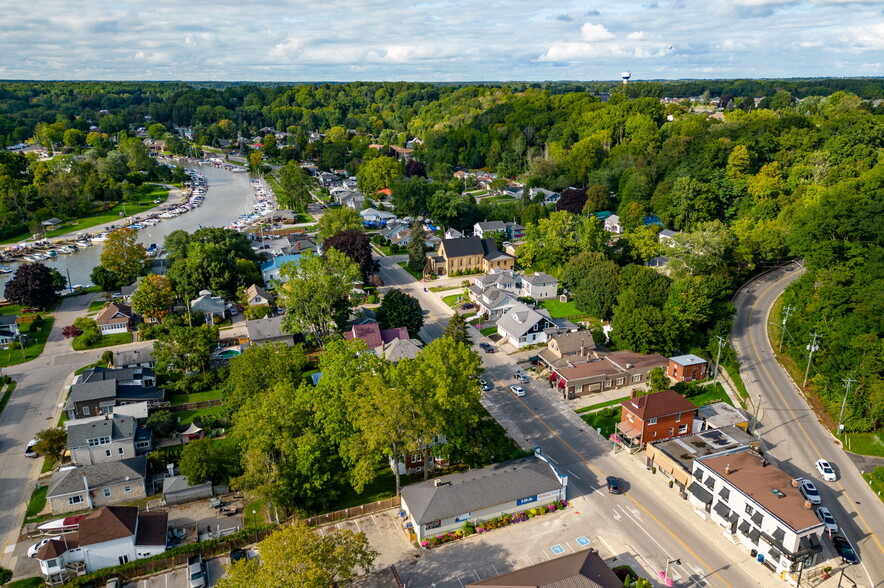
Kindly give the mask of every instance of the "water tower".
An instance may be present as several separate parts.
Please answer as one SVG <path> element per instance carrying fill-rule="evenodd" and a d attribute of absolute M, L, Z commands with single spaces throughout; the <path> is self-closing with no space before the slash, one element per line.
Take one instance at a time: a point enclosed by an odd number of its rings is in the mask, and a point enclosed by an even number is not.
<path fill-rule="evenodd" d="M 628 82 L 631 77 L 631 72 L 626 71 L 621 73 L 621 77 L 624 85 L 628 84 Z"/>

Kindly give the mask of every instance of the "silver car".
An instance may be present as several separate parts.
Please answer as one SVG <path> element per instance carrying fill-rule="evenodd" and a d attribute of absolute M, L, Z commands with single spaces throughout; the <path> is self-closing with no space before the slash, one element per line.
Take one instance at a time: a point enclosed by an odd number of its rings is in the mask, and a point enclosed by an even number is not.
<path fill-rule="evenodd" d="M 835 519 L 828 508 L 820 505 L 815 511 L 818 518 L 824 525 L 826 530 L 832 533 L 838 533 L 838 527 Z"/>

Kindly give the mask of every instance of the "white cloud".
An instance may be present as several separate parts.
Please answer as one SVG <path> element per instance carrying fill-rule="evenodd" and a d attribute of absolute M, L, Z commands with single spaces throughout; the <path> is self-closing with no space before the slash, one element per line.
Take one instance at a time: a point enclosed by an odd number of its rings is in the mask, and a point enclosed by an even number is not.
<path fill-rule="evenodd" d="M 270 58 L 283 58 L 288 57 L 297 52 L 302 47 L 304 43 L 302 39 L 293 38 L 289 37 L 285 42 L 276 44 L 268 51 L 267 56 Z"/>
<path fill-rule="evenodd" d="M 581 35 L 583 40 L 591 43 L 609 40 L 613 38 L 613 34 L 603 25 L 599 24 L 594 24 L 590 22 L 586 22 L 581 28 Z"/>
<path fill-rule="evenodd" d="M 865 50 L 880 51 L 884 50 L 884 22 L 880 22 L 866 27 L 858 27 L 849 32 L 847 39 L 853 46 L 860 50 Z"/>
<path fill-rule="evenodd" d="M 627 35 L 627 40 L 642 40 L 644 39 L 649 35 L 644 31 L 635 31 Z"/>

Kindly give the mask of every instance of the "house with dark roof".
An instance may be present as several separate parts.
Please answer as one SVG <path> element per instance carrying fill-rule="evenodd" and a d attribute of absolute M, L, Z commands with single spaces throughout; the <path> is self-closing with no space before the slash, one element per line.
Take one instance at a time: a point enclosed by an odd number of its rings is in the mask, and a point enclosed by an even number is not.
<path fill-rule="evenodd" d="M 166 548 L 168 521 L 168 513 L 160 511 L 142 512 L 136 507 L 107 506 L 81 520 L 77 530 L 52 539 L 40 548 L 36 555 L 42 573 L 54 584 L 66 582 L 74 578 L 81 572 L 87 573 L 163 553 Z"/>
<path fill-rule="evenodd" d="M 736 544 L 756 553 L 758 561 L 762 562 L 776 574 L 792 571 L 802 561 L 805 568 L 817 565 L 826 558 L 821 541 L 824 525 L 805 503 L 805 499 L 793 483 L 793 477 L 749 447 L 738 447 L 733 449 L 694 459 L 692 471 L 693 480 L 688 488 L 688 502 L 710 516 L 711 520 L 727 529 Z"/>
<path fill-rule="evenodd" d="M 663 440 L 693 434 L 694 415 L 697 408 L 694 404 L 673 390 L 667 390 L 638 397 L 634 397 L 621 401 L 622 410 L 621 420 L 617 427 L 620 437 L 632 445 L 644 445 L 653 441 Z"/>
<path fill-rule="evenodd" d="M 145 403 L 149 406 L 156 406 L 164 400 L 166 390 L 154 386 L 156 379 L 152 369 L 137 367 L 119 369 L 93 368 L 80 375 L 71 389 L 64 408 L 70 420 L 110 414 L 117 407 L 130 404 Z"/>
<path fill-rule="evenodd" d="M 17 321 L 17 315 L 0 315 L 0 346 L 7 346 L 17 341 L 20 333 L 19 327 Z"/>
<path fill-rule="evenodd" d="M 294 346 L 294 337 L 291 333 L 284 332 L 282 328 L 283 316 L 267 316 L 263 318 L 250 320 L 246 322 L 247 331 L 250 343 L 254 345 L 273 342 L 282 342 L 289 346 Z"/>
<path fill-rule="evenodd" d="M 514 270 L 515 258 L 508 254 L 499 251 L 494 240 L 489 238 L 483 239 L 475 236 L 455 239 L 445 239 L 441 242 L 437 253 L 439 261 L 433 264 L 435 273 L 442 275 L 449 275 L 456 272 L 462 273 L 489 272 L 494 268 Z"/>
<path fill-rule="evenodd" d="M 542 308 L 532 308 L 520 302 L 516 302 L 512 307 L 497 320 L 497 333 L 517 349 L 531 345 L 546 343 L 550 337 L 562 332 L 576 331 L 578 327 L 569 321 L 562 319 L 552 319 L 547 310 Z"/>
<path fill-rule="evenodd" d="M 128 305 L 115 302 L 109 302 L 99 312 L 95 319 L 100 331 L 102 335 L 121 333 L 129 332 L 133 330 L 137 322 L 137 315 Z"/>
<path fill-rule="evenodd" d="M 551 385 L 558 387 L 564 398 L 571 399 L 601 391 L 642 384 L 648 382 L 650 371 L 656 367 L 665 369 L 668 359 L 659 354 L 641 354 L 628 351 L 618 351 L 610 353 L 599 359 L 580 362 L 573 358 L 562 364 L 554 366 L 550 378 Z M 538 354 L 546 362 L 552 356 L 548 353 Z"/>
<path fill-rule="evenodd" d="M 410 336 L 406 327 L 400 327 L 381 330 L 379 324 L 375 322 L 370 322 L 353 326 L 350 331 L 345 332 L 343 335 L 346 340 L 351 341 L 355 339 L 363 340 L 366 344 L 369 350 L 373 350 L 391 343 L 396 340 L 410 340 Z"/>
<path fill-rule="evenodd" d="M 567 484 L 567 475 L 560 475 L 537 447 L 534 456 L 522 458 L 460 473 L 444 476 L 403 487 L 401 504 L 417 540 L 461 528 L 466 521 L 478 522 L 488 520 L 501 515 L 541 506 L 566 498 Z"/>
<path fill-rule="evenodd" d="M 493 233 L 497 233 L 506 234 L 506 224 L 502 221 L 484 221 L 475 223 L 473 230 L 473 235 L 480 238 L 486 238 L 492 236 Z"/>
<path fill-rule="evenodd" d="M 624 584 L 608 566 L 595 550 L 589 549 L 556 558 L 484 580 L 467 584 L 466 588 L 494 587 L 507 588 L 622 588 Z"/>
<path fill-rule="evenodd" d="M 52 474 L 48 488 L 47 497 L 52 514 L 62 514 L 124 502 L 137 500 L 146 497 L 146 457 L 142 456 L 84 466 L 63 468 Z"/>
<path fill-rule="evenodd" d="M 136 420 L 133 416 L 111 414 L 100 417 L 65 422 L 67 434 L 67 445 L 71 455 L 71 459 L 74 464 L 85 466 L 136 457 L 135 441 L 136 437 Z"/>

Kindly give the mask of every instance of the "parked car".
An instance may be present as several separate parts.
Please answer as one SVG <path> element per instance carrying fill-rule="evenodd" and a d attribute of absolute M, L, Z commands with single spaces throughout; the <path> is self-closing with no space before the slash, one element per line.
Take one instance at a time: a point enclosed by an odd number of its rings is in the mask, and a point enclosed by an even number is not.
<path fill-rule="evenodd" d="M 479 382 L 483 391 L 489 391 L 493 388 L 492 387 L 487 381 L 483 379 L 479 379 Z"/>
<path fill-rule="evenodd" d="M 821 459 L 816 461 L 816 466 L 821 475 L 825 481 L 832 482 L 837 481 L 837 476 L 834 470 L 831 466 L 827 460 Z"/>
<path fill-rule="evenodd" d="M 826 530 L 832 533 L 838 532 L 838 526 L 833 516 L 828 508 L 820 505 L 815 511 L 818 518 L 824 525 Z"/>
<path fill-rule="evenodd" d="M 28 557 L 32 558 L 36 557 L 39 550 L 47 543 L 52 539 L 50 538 L 45 538 L 37 543 L 33 545 L 29 548 L 27 553 Z"/>
<path fill-rule="evenodd" d="M 487 353 L 493 353 L 494 351 L 493 347 L 489 344 L 485 342 L 482 342 L 478 345 Z"/>
<path fill-rule="evenodd" d="M 855 551 L 850 543 L 845 537 L 836 536 L 832 538 L 833 545 L 844 563 L 855 564 L 859 563 L 859 559 Z"/>
<path fill-rule="evenodd" d="M 189 588 L 204 588 L 206 585 L 206 577 L 202 561 L 201 555 L 197 554 L 188 558 L 188 576 Z"/>
<path fill-rule="evenodd" d="M 521 386 L 513 385 L 511 387 L 510 385 L 510 390 L 518 397 L 524 397 L 526 394 L 524 390 Z"/>
<path fill-rule="evenodd" d="M 248 551 L 241 549 L 232 549 L 229 555 L 229 560 L 231 564 L 235 563 L 237 561 L 244 560 L 248 560 Z"/>
<path fill-rule="evenodd" d="M 622 492 L 619 480 L 614 476 L 606 476 L 606 482 L 607 488 L 609 493 L 614 494 L 619 494 Z"/>
<path fill-rule="evenodd" d="M 463 310 L 468 310 L 474 308 L 475 305 L 472 303 L 463 303 L 460 308 Z"/>
<path fill-rule="evenodd" d="M 34 446 L 38 443 L 38 439 L 33 439 L 27 443 L 25 453 L 25 457 L 32 458 L 36 458 L 40 455 L 34 450 Z"/>
<path fill-rule="evenodd" d="M 119 578 L 113 577 L 115 578 L 111 578 L 106 581 L 105 588 L 120 588 L 120 582 Z"/>
<path fill-rule="evenodd" d="M 529 379 L 526 375 L 522 373 L 518 373 L 515 377 L 522 383 L 528 383 Z"/>
<path fill-rule="evenodd" d="M 810 480 L 802 479 L 799 484 L 799 489 L 800 491 L 807 501 L 814 505 L 818 505 L 821 504 L 821 496 L 815 486 Z"/>

